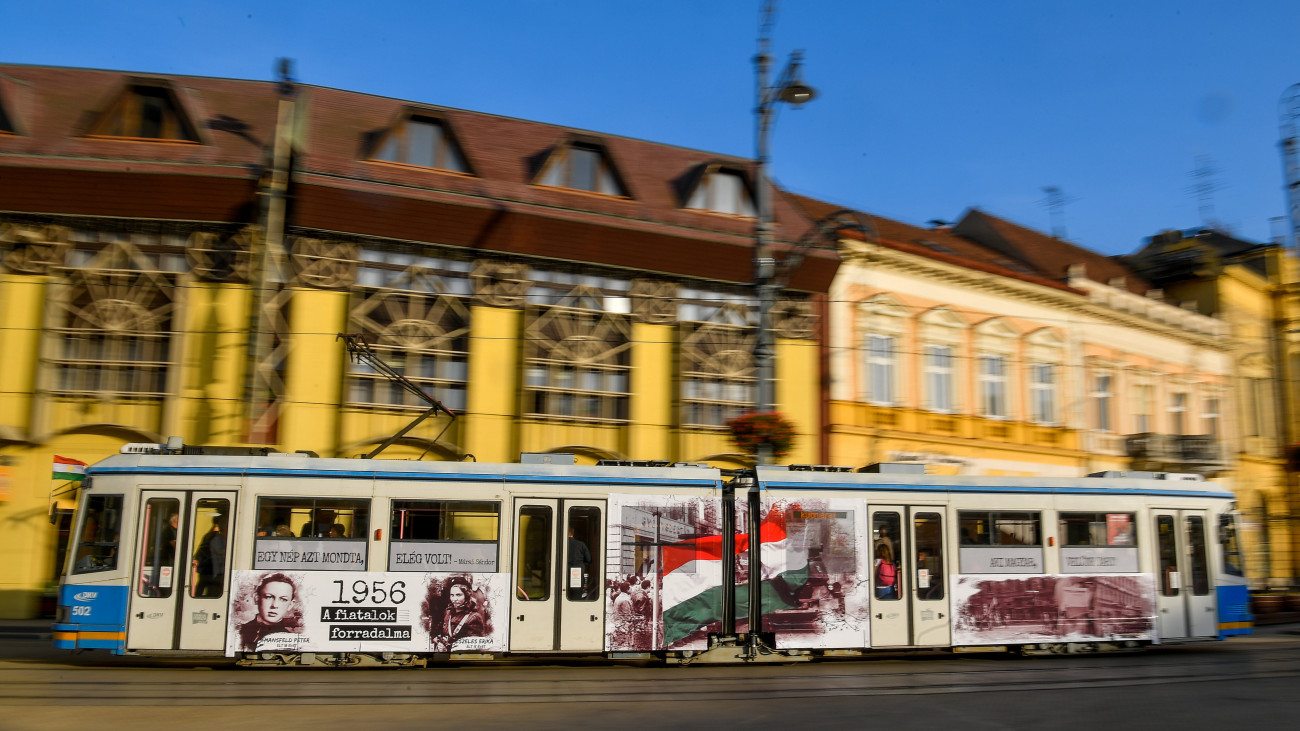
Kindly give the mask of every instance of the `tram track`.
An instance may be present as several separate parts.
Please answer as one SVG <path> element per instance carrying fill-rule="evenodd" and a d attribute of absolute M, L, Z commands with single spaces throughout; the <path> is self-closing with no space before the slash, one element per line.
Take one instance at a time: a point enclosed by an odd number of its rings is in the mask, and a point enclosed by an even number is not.
<path fill-rule="evenodd" d="M 314 704 L 437 703 L 445 705 L 495 703 L 639 703 L 923 695 L 1067 690 L 1256 680 L 1300 677 L 1300 649 L 1287 648 L 1179 662 L 1177 658 L 1135 663 L 1119 662 L 1093 663 L 1087 658 L 1065 658 L 1050 664 L 1039 659 L 1016 663 L 1015 667 L 989 667 L 1002 661 L 978 661 L 978 668 L 900 668 L 896 662 L 854 664 L 852 673 L 831 665 L 739 668 L 443 668 L 421 671 L 318 671 L 274 673 L 241 670 L 208 671 L 155 668 L 114 668 L 0 669 L 0 704 L 124 705 Z M 961 666 L 969 660 L 939 660 Z M 181 672 L 207 677 L 182 678 Z"/>

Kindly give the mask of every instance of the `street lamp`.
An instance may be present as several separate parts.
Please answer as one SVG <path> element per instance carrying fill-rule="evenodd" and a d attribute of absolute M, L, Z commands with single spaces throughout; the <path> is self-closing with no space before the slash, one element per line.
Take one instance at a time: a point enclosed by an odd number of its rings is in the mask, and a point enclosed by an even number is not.
<path fill-rule="evenodd" d="M 777 265 L 772 252 L 771 221 L 771 188 L 766 173 L 768 158 L 768 140 L 775 106 L 779 101 L 798 107 L 813 99 L 816 91 L 801 81 L 799 74 L 803 52 L 793 52 L 775 85 L 769 85 L 770 43 L 768 32 L 770 25 L 770 5 L 767 18 L 763 24 L 759 42 L 759 51 L 755 58 L 757 81 L 755 186 L 756 218 L 753 270 L 754 286 L 759 306 L 759 322 L 754 354 L 757 375 L 756 412 L 773 411 L 775 402 L 775 340 L 771 321 L 772 311 L 781 287 L 777 275 Z M 771 445 L 764 443 L 759 445 L 756 455 L 756 464 L 771 463 L 773 456 Z"/>

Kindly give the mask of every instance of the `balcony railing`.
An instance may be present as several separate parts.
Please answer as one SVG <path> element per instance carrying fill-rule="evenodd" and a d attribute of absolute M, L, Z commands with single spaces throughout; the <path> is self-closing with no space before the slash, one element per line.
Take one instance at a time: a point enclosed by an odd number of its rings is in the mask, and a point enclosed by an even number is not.
<path fill-rule="evenodd" d="M 1212 435 L 1171 435 L 1150 433 L 1131 434 L 1125 437 L 1126 454 L 1132 459 L 1132 470 L 1175 472 L 1192 472 L 1211 476 L 1228 468 L 1222 444 Z"/>

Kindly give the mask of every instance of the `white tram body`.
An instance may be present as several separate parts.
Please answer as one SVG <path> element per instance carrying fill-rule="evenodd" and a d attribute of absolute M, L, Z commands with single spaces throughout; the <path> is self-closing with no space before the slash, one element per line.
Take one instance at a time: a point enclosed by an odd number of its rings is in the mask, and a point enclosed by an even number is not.
<path fill-rule="evenodd" d="M 941 477 L 917 474 L 911 465 L 881 465 L 882 473 L 843 473 L 760 468 L 753 493 L 763 527 L 785 524 L 787 566 L 807 562 L 812 591 L 805 585 L 782 610 L 765 600 L 764 630 L 774 633 L 777 648 L 823 649 L 1021 646 L 1126 646 L 1175 640 L 1220 638 L 1249 631 L 1248 596 L 1238 544 L 1231 492 L 1194 476 L 1144 473 L 1075 478 Z M 776 575 L 775 559 L 765 550 L 762 569 L 765 578 Z M 804 535 L 796 548 L 793 536 Z"/>
<path fill-rule="evenodd" d="M 1211 482 L 1107 476 L 1075 479 L 938 477 L 897 471 L 862 473 L 765 467 L 735 475 L 702 465 L 495 464 L 318 458 L 300 454 L 220 455 L 198 447 L 134 446 L 89 468 L 60 597 L 54 645 L 135 654 L 236 657 L 246 664 L 422 664 L 431 660 L 540 655 L 746 659 L 790 659 L 924 648 L 1129 646 L 1173 640 L 1218 638 L 1250 631 L 1230 494 Z"/>

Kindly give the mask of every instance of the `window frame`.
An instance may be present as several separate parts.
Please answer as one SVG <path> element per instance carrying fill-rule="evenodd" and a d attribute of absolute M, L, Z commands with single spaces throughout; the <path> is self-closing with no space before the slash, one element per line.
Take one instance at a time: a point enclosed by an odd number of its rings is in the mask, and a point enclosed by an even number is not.
<path fill-rule="evenodd" d="M 405 116 L 374 144 L 366 161 L 459 175 L 474 176 L 471 168 L 446 119 L 441 116 L 418 112 L 414 112 Z M 430 150 L 429 164 L 412 160 L 414 153 L 412 147 L 413 125 L 424 125 L 437 131 Z M 390 144 L 394 145 L 391 159 L 382 156 Z"/>
<path fill-rule="evenodd" d="M 1133 407 L 1132 414 L 1134 422 L 1134 434 L 1152 433 L 1154 424 L 1152 410 L 1154 406 L 1155 388 L 1151 383 L 1142 382 L 1133 384 Z"/>
<path fill-rule="evenodd" d="M 474 573 L 494 573 L 498 570 L 502 519 L 502 502 L 498 500 L 467 500 L 401 497 L 392 499 L 389 504 L 388 549 L 387 563 L 389 571 L 462 571 Z M 405 537 L 407 522 L 399 523 L 399 509 L 409 509 L 415 506 L 431 508 L 438 505 L 438 533 L 446 533 L 449 527 L 454 528 L 455 516 L 473 514 L 482 520 L 490 516 L 495 522 L 492 539 L 442 537 L 432 538 Z M 410 550 L 435 546 L 447 546 L 447 553 Z M 456 547 L 465 547 L 463 552 L 456 552 Z"/>
<path fill-rule="evenodd" d="M 955 346 L 944 343 L 927 343 L 922 348 L 923 365 L 922 369 L 925 381 L 925 404 L 926 410 L 938 413 L 951 414 L 955 412 L 955 399 L 956 361 Z"/>
<path fill-rule="evenodd" d="M 1227 512 L 1220 514 L 1218 522 L 1218 539 L 1222 561 L 1222 574 L 1244 578 L 1244 554 L 1241 548 L 1241 543 L 1235 513 Z M 1231 559 L 1235 556 L 1235 562 Z"/>
<path fill-rule="evenodd" d="M 977 377 L 979 382 L 980 396 L 980 416 L 991 419 L 1009 419 L 1008 388 L 1008 359 L 1004 353 L 986 353 L 978 354 L 977 360 L 979 365 Z M 995 365 L 997 369 L 990 369 Z"/>
<path fill-rule="evenodd" d="M 196 145 L 202 144 L 197 126 L 190 120 L 179 97 L 174 90 L 164 85 L 144 83 L 127 83 L 112 104 L 96 121 L 86 137 L 94 139 L 171 144 Z M 145 99 L 165 99 L 157 135 L 147 135 L 145 115 L 146 108 Z M 159 136 L 166 134 L 169 124 L 175 136 Z M 106 130 L 120 128 L 120 132 L 110 132 Z"/>
<path fill-rule="evenodd" d="M 863 350 L 864 370 L 866 374 L 864 398 L 868 403 L 879 406 L 894 406 L 898 404 L 898 337 L 891 333 L 873 333 L 867 333 Z M 884 341 L 884 348 L 875 347 L 878 341 Z"/>
<path fill-rule="evenodd" d="M 1058 414 L 1056 405 L 1058 389 L 1057 376 L 1057 364 L 1046 362 L 1032 362 L 1027 366 L 1030 396 L 1030 421 L 1036 425 L 1051 426 L 1059 423 Z M 1039 376 L 1045 373 L 1049 377 L 1045 380 L 1040 380 Z"/>
<path fill-rule="evenodd" d="M 1042 575 L 1045 571 L 1046 537 L 1043 530 L 1043 510 L 1019 510 L 996 509 L 992 510 L 957 510 L 959 574 L 1005 574 Z M 1000 529 L 1004 524 L 1029 525 L 1035 542 L 1008 542 L 1001 538 L 994 544 L 993 536 L 1011 536 L 1014 532 L 1003 533 Z M 982 533 L 978 532 L 976 521 L 982 521 L 986 526 Z M 985 535 L 985 540 L 970 540 Z"/>
<path fill-rule="evenodd" d="M 753 191 L 748 178 L 742 171 L 722 166 L 711 166 L 701 175 L 684 208 L 690 210 L 701 211 L 719 215 L 741 218 L 757 218 L 757 207 Z M 723 179 L 734 181 L 727 186 L 723 186 L 718 183 Z M 720 197 L 729 198 L 724 205 L 719 202 Z M 730 187 L 729 191 L 720 191 L 721 187 Z"/>
<path fill-rule="evenodd" d="M 1201 417 L 1202 421 L 1206 424 L 1206 429 L 1205 433 L 1217 440 L 1221 438 L 1222 415 L 1221 414 L 1221 397 L 1217 394 L 1207 396 L 1203 399 L 1204 407 Z"/>
<path fill-rule="evenodd" d="M 256 522 L 252 568 L 256 570 L 331 571 L 346 570 L 366 570 L 369 560 L 369 539 L 374 507 L 372 498 L 260 494 L 255 506 Z M 360 554 L 360 567 L 329 565 L 314 566 L 295 563 L 286 565 L 270 555 L 273 551 L 269 547 L 272 541 L 286 541 L 290 543 L 325 542 L 332 546 L 354 546 Z M 332 512 L 333 525 L 344 525 L 338 519 L 341 510 L 351 510 L 351 536 L 333 537 L 320 535 L 320 526 L 327 521 L 321 519 L 322 511 Z M 305 510 L 308 520 L 299 528 L 295 528 L 293 516 Z M 290 529 L 287 535 L 276 534 L 279 524 Z M 288 523 L 280 523 L 280 517 L 287 510 Z M 309 526 L 313 535 L 301 535 Z"/>
<path fill-rule="evenodd" d="M 1169 433 L 1177 436 L 1186 435 L 1189 423 L 1190 411 L 1189 407 L 1190 395 L 1187 390 L 1174 390 L 1169 393 L 1169 404 L 1167 410 L 1167 414 L 1169 422 Z"/>
<path fill-rule="evenodd" d="M 1097 372 L 1092 374 L 1093 387 L 1090 395 L 1090 399 L 1094 405 L 1093 414 L 1095 421 L 1093 428 L 1097 431 L 1105 433 L 1113 433 L 1113 410 L 1114 388 L 1115 381 L 1113 372 Z M 1104 387 L 1098 382 L 1102 379 L 1106 379 Z"/>
<path fill-rule="evenodd" d="M 966 521 L 979 519 L 983 515 L 988 522 L 988 530 L 984 533 L 989 536 L 990 540 L 985 542 L 969 542 L 962 540 L 961 545 L 968 547 L 1014 546 L 1028 548 L 1043 548 L 1045 544 L 1042 526 L 1042 510 L 958 510 L 958 518 L 959 534 L 964 537 L 965 533 Z M 1031 516 L 1034 528 L 1036 543 L 1011 543 L 1001 542 L 993 543 L 991 539 L 994 532 L 998 530 L 1000 521 L 1004 520 L 1008 521 L 1020 519 L 1009 517 L 1020 515 Z M 998 516 L 1008 516 L 1003 518 Z"/>
<path fill-rule="evenodd" d="M 562 305 L 530 305 L 525 316 L 525 347 L 520 388 L 521 412 L 525 419 L 570 421 L 595 424 L 625 424 L 630 422 L 632 364 L 631 359 L 631 317 L 623 313 Z M 593 336 L 585 340 L 575 339 L 570 336 L 579 330 Z M 592 347 L 598 341 L 600 349 Z"/>
<path fill-rule="evenodd" d="M 82 504 L 81 514 L 76 522 L 78 539 L 70 555 L 69 575 L 80 575 L 117 570 L 118 564 L 121 526 L 126 495 L 118 493 L 106 494 L 88 494 Z M 107 524 L 97 520 L 94 530 L 96 538 L 111 534 L 112 540 L 87 540 L 87 523 L 92 517 L 108 515 L 110 519 Z M 97 502 L 101 504 L 97 510 L 94 506 Z M 92 554 L 93 549 L 103 549 Z M 89 485 L 84 485 L 83 490 L 89 489 Z"/>
<path fill-rule="evenodd" d="M 591 141 L 575 140 L 563 144 L 554 151 L 537 177 L 534 184 L 539 186 L 617 198 L 630 198 L 627 188 L 613 163 L 605 146 Z M 575 162 L 576 157 L 572 154 L 575 150 L 585 154 L 594 155 L 595 163 L 591 171 L 592 187 L 583 187 L 578 184 Z"/>
<path fill-rule="evenodd" d="M 1139 547 L 1137 529 L 1137 516 L 1135 512 L 1129 511 L 1059 511 L 1057 515 L 1058 521 L 1058 534 L 1061 547 L 1112 547 L 1135 548 Z M 1084 518 L 1102 518 L 1102 520 L 1093 520 L 1088 523 L 1091 532 L 1091 525 L 1100 524 L 1107 527 L 1107 537 L 1105 543 L 1080 543 L 1072 542 L 1066 524 L 1069 519 L 1082 519 Z M 1109 516 L 1118 515 L 1127 516 L 1128 520 L 1130 543 L 1113 543 L 1109 531 Z"/>

